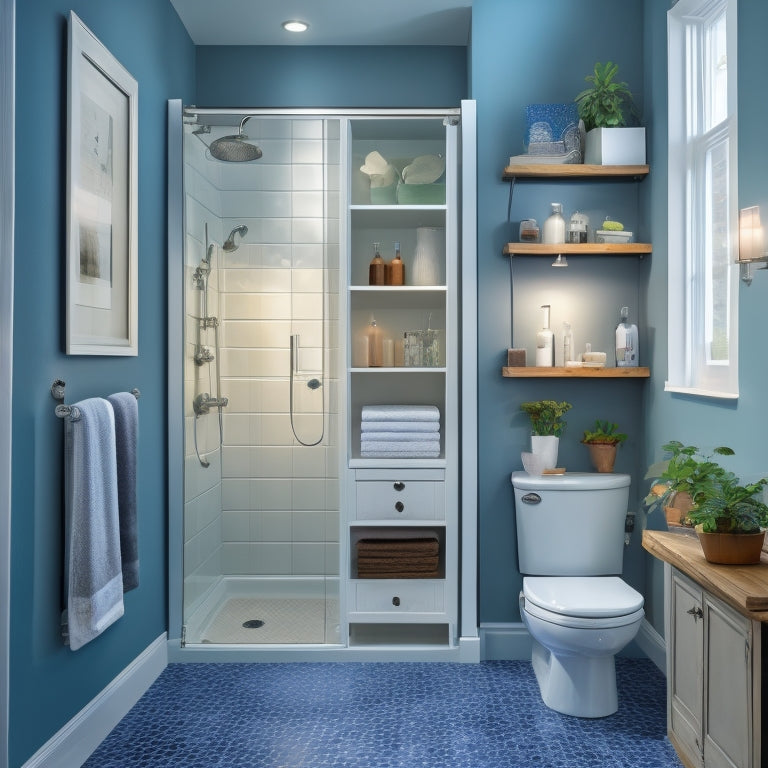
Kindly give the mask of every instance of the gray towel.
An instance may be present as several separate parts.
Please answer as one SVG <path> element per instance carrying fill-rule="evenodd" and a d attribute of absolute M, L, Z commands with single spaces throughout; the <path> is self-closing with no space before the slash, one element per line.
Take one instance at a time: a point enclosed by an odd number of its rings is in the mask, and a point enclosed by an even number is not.
<path fill-rule="evenodd" d="M 440 414 L 437 406 L 425 405 L 364 405 L 362 409 L 361 418 L 362 422 L 373 421 L 420 421 L 439 422 Z"/>
<path fill-rule="evenodd" d="M 67 604 L 62 618 L 64 639 L 73 651 L 97 636 L 124 614 L 118 512 L 114 419 L 112 406 L 103 398 L 92 398 L 74 404 L 81 416 L 76 420 L 65 418 L 65 569 Z"/>
<path fill-rule="evenodd" d="M 124 593 L 139 586 L 139 569 L 136 492 L 136 475 L 138 427 L 138 406 L 136 397 L 127 391 L 111 395 L 107 398 L 114 409 L 117 471 L 117 482 L 123 591 Z"/>

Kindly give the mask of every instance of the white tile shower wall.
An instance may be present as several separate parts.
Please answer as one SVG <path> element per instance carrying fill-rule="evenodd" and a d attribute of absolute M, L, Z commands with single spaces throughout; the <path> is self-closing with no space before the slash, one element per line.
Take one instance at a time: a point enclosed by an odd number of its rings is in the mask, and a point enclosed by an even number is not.
<path fill-rule="evenodd" d="M 249 231 L 236 251 L 225 255 L 220 275 L 222 386 L 230 400 L 224 418 L 222 501 L 222 570 L 223 574 L 337 575 L 339 558 L 338 417 L 338 377 L 332 366 L 339 356 L 327 346 L 338 343 L 338 301 L 330 301 L 326 290 L 338 284 L 339 223 L 338 132 L 329 153 L 336 163 L 330 170 L 324 169 L 323 121 L 254 119 L 248 122 L 248 135 L 263 148 L 263 158 L 246 168 L 235 164 L 222 168 L 222 198 L 226 216 L 222 230 L 246 223 Z M 294 429 L 307 442 L 314 442 L 324 432 L 320 445 L 305 448 L 294 438 L 289 410 L 290 334 L 300 335 L 298 386 L 294 390 Z M 324 386 L 314 391 L 302 384 L 325 370 Z M 328 210 L 333 218 L 330 227 L 325 223 Z"/>

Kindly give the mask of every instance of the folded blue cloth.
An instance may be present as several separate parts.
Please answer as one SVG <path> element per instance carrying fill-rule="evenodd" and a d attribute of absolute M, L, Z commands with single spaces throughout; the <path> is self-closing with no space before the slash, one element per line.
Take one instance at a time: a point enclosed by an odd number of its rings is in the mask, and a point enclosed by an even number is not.
<path fill-rule="evenodd" d="M 438 432 L 440 428 L 439 420 L 431 421 L 420 421 L 416 420 L 406 421 L 376 421 L 369 420 L 361 422 L 361 430 L 363 434 L 370 432 L 384 431 L 393 432 Z"/>
<path fill-rule="evenodd" d="M 103 398 L 91 398 L 74 404 L 80 418 L 65 418 L 65 560 L 66 606 L 62 619 L 63 637 L 73 651 L 97 636 L 124 614 L 119 530 L 114 418 L 112 405 Z"/>
<path fill-rule="evenodd" d="M 138 426 L 138 405 L 136 397 L 132 393 L 122 392 L 111 395 L 107 398 L 114 410 L 116 451 L 118 504 L 119 516 L 121 560 L 124 593 L 139 586 L 139 568 L 136 489 L 136 474 Z"/>

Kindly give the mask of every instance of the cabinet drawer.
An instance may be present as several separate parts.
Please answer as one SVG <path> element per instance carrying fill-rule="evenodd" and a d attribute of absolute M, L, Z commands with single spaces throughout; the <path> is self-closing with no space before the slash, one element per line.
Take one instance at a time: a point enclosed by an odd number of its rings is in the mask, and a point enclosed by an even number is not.
<path fill-rule="evenodd" d="M 379 519 L 386 520 L 433 520 L 445 518 L 444 490 L 444 482 L 393 479 L 389 481 L 356 481 L 356 519 L 365 520 Z"/>
<path fill-rule="evenodd" d="M 376 582 L 352 582 L 350 588 L 350 612 L 377 612 L 398 613 L 421 612 L 444 612 L 444 582 L 436 580 L 432 581 L 420 581 L 387 580 L 386 583 Z"/>

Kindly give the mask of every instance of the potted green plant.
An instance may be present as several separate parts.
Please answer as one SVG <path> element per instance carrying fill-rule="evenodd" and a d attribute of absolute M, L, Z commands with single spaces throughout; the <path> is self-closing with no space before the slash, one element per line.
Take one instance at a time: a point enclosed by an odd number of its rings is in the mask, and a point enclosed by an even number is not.
<path fill-rule="evenodd" d="M 592 430 L 585 430 L 582 441 L 588 448 L 593 465 L 597 472 L 608 473 L 613 471 L 618 446 L 627 439 L 627 434 L 617 432 L 619 426 L 615 423 L 597 419 Z"/>
<path fill-rule="evenodd" d="M 619 65 L 609 61 L 604 64 L 595 62 L 593 73 L 584 79 L 592 85 L 579 93 L 575 99 L 587 132 L 585 140 L 585 163 L 603 165 L 629 165 L 645 163 L 645 129 L 641 127 L 627 127 L 627 112 L 636 115 L 637 111 L 627 82 L 615 80 Z"/>
<path fill-rule="evenodd" d="M 762 478 L 755 482 L 742 484 L 737 476 L 724 468 L 709 455 L 701 454 L 696 446 L 685 446 L 676 440 L 664 446 L 671 455 L 659 475 L 664 490 L 660 491 L 657 483 L 650 493 L 651 505 L 664 502 L 664 498 L 672 493 L 687 492 L 691 498 L 691 506 L 685 517 L 685 523 L 695 526 L 706 559 L 711 562 L 729 564 L 746 564 L 759 562 L 768 522 L 768 507 L 759 497 L 768 482 L 768 478 Z M 734 455 L 733 449 L 724 446 L 714 449 L 716 455 Z"/>
<path fill-rule="evenodd" d="M 520 409 L 529 416 L 531 424 L 531 449 L 532 453 L 542 456 L 545 469 L 552 469 L 556 467 L 559 447 L 559 439 L 566 425 L 563 415 L 572 408 L 571 404 L 564 401 L 543 400 L 525 402 L 520 405 Z"/>

